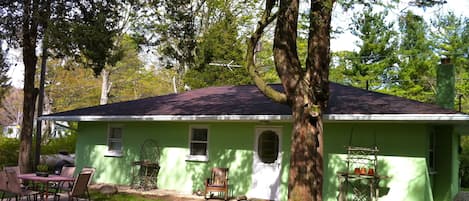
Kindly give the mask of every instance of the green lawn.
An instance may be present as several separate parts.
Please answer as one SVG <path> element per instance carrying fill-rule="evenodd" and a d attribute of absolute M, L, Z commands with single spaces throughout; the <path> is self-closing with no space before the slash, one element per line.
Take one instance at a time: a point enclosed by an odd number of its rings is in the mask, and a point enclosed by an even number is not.
<path fill-rule="evenodd" d="M 167 201 L 161 199 L 145 197 L 140 195 L 129 194 L 123 193 L 118 193 L 114 195 L 104 195 L 97 192 L 91 192 L 91 199 L 95 201 L 151 201 Z"/>

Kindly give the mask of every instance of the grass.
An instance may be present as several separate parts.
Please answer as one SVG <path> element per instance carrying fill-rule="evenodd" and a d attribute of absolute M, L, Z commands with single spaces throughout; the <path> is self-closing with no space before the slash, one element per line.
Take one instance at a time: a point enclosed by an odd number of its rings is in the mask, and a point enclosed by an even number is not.
<path fill-rule="evenodd" d="M 93 201 L 168 201 L 157 198 L 145 197 L 146 196 L 137 195 L 133 194 L 119 193 L 112 195 L 105 195 L 100 193 L 96 191 L 92 191 L 91 193 L 90 191 L 90 196 Z M 11 195 L 5 195 L 4 199 L 13 198 L 15 197 Z M 0 195 L 1 197 L 1 193 L 0 191 Z"/>
<path fill-rule="evenodd" d="M 164 200 L 156 198 L 152 198 L 139 195 L 123 193 L 119 193 L 112 195 L 105 195 L 100 193 L 96 191 L 93 191 L 89 193 L 92 195 L 90 195 L 93 201 L 167 201 L 165 200 Z"/>

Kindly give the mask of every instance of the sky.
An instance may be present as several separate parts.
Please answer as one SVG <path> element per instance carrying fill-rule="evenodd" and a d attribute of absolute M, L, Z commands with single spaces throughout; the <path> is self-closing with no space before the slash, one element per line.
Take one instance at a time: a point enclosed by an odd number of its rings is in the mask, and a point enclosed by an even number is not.
<path fill-rule="evenodd" d="M 397 18 L 399 11 L 411 9 L 414 13 L 423 15 L 426 20 L 428 21 L 439 13 L 445 13 L 452 10 L 457 16 L 464 16 L 469 17 L 469 0 L 447 0 L 446 4 L 440 6 L 436 6 L 432 8 L 423 8 L 409 7 L 408 3 L 409 1 L 402 2 L 395 11 L 389 13 L 389 21 Z M 345 32 L 339 35 L 335 35 L 331 42 L 331 51 L 352 50 L 356 49 L 355 42 L 358 39 L 351 34 L 352 33 L 346 31 L 348 26 L 351 22 L 353 12 L 343 12 L 343 10 L 339 8 L 335 8 L 332 24 L 333 26 L 342 28 Z M 22 89 L 24 68 L 22 61 L 21 51 L 10 51 L 8 59 L 12 65 L 8 74 L 12 79 L 12 85 Z M 6 50 L 6 45 L 2 43 L 2 48 Z"/>

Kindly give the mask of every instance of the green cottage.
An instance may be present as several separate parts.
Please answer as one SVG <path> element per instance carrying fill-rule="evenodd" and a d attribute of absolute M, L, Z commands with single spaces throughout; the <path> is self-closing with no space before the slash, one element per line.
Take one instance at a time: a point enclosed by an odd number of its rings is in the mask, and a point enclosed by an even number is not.
<path fill-rule="evenodd" d="M 255 85 L 211 87 L 178 94 L 173 94 L 80 109 L 42 116 L 42 120 L 79 122 L 76 155 L 77 167 L 91 166 L 96 168 L 94 182 L 130 185 L 132 178 L 132 162 L 138 161 L 142 144 L 149 140 L 155 141 L 160 149 L 159 170 L 156 186 L 161 189 L 170 189 L 188 193 L 204 190 L 204 180 L 208 178 L 212 167 L 229 167 L 229 197 L 245 195 L 249 198 L 258 198 L 274 200 L 287 200 L 288 173 L 292 127 L 290 110 L 288 106 L 275 103 L 263 95 Z M 469 126 L 469 115 L 464 114 L 438 106 L 337 84 L 331 82 L 329 106 L 325 115 L 324 142 L 324 200 L 330 201 L 337 200 L 344 185 L 337 172 L 347 172 L 353 177 L 361 177 L 367 188 L 368 177 L 379 174 L 379 200 L 386 201 L 439 201 L 452 200 L 459 190 L 458 159 L 459 136 L 467 133 Z M 377 167 L 371 167 L 366 164 L 350 164 L 347 170 L 347 150 L 348 146 L 371 148 L 377 148 Z M 363 175 L 353 173 L 355 169 L 366 168 L 368 172 Z M 271 85 L 277 90 L 283 90 L 280 85 Z M 352 186 L 347 185 L 350 199 Z"/>

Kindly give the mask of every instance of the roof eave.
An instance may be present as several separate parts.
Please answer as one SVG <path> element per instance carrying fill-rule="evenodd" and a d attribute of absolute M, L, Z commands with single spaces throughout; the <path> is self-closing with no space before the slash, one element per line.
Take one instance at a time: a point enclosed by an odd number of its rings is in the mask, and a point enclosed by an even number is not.
<path fill-rule="evenodd" d="M 63 121 L 133 121 L 274 121 L 287 122 L 292 120 L 291 115 L 117 115 L 113 116 L 101 115 L 78 115 L 76 116 L 43 116 L 38 119 L 42 120 Z M 445 121 L 452 122 L 469 121 L 469 115 L 461 114 L 326 114 L 323 119 L 327 122 L 338 122 L 361 121 L 407 121 L 430 122 L 438 121 L 439 122 Z"/>

